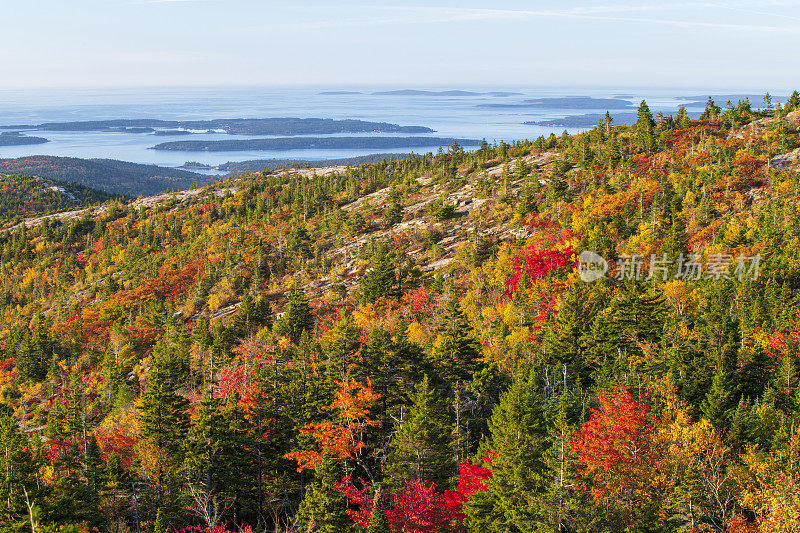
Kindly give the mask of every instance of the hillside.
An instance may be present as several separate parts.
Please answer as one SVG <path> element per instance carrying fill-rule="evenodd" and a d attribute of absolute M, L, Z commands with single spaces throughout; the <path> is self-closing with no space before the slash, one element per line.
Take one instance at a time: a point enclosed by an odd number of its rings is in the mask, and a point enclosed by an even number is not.
<path fill-rule="evenodd" d="M 0 159 L 0 172 L 38 176 L 66 182 L 72 182 L 115 195 L 135 196 L 154 194 L 170 189 L 187 189 L 194 183 L 201 185 L 213 181 L 213 177 L 197 173 L 153 165 L 147 165 L 108 159 L 86 159 L 51 156 L 31 156 L 12 159 Z"/>
<path fill-rule="evenodd" d="M 0 175 L 0 225 L 7 221 L 13 222 L 21 217 L 67 210 L 103 202 L 112 199 L 112 195 L 73 183 L 66 183 L 55 180 L 19 175 Z"/>
<path fill-rule="evenodd" d="M 70 525 L 103 531 L 163 531 L 193 526 L 248 531 L 425 531 L 790 531 L 800 514 L 797 427 L 800 422 L 800 210 L 800 98 L 776 109 L 754 111 L 746 101 L 723 111 L 709 101 L 703 115 L 654 118 L 643 101 L 633 125 L 602 123 L 584 134 L 489 145 L 363 165 L 261 170 L 196 189 L 39 217 L 0 233 L 2 288 L 0 295 L 0 434 L 8 452 L 0 456 L 0 472 L 11 472 L 15 480 L 2 485 L 0 516 L 19 531 L 28 527 L 33 503 L 42 528 Z"/>

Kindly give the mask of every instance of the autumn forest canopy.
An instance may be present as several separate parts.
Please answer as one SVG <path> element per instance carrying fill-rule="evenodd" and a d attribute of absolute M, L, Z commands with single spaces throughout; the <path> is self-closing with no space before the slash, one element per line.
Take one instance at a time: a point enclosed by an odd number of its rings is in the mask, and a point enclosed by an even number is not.
<path fill-rule="evenodd" d="M 632 125 L 616 125 L 608 114 L 585 133 L 465 148 L 456 143 L 435 153 L 342 168 L 260 170 L 182 194 L 129 201 L 73 185 L 66 198 L 56 185 L 20 175 L 4 176 L 0 259 L 0 532 L 332 532 L 399 533 L 670 531 L 784 532 L 800 530 L 800 208 L 800 97 L 796 91 L 786 100 L 707 102 L 702 116 L 653 114 L 643 100 Z M 582 262 L 588 250 L 604 261 L 596 279 L 588 280 Z M 51 212 L 93 205 L 68 216 Z"/>

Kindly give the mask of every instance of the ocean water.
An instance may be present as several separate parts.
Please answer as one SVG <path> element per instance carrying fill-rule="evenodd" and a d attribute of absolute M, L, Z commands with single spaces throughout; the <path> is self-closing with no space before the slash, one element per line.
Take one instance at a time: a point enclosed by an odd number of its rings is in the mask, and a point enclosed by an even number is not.
<path fill-rule="evenodd" d="M 360 94 L 320 94 L 340 87 L 221 87 L 217 88 L 54 89 L 0 90 L 0 125 L 24 125 L 51 122 L 145 118 L 172 120 L 198 120 L 220 118 L 256 118 L 283 117 L 353 119 L 430 127 L 436 131 L 429 136 L 481 139 L 489 141 L 534 139 L 540 135 L 559 134 L 566 128 L 525 125 L 525 121 L 537 121 L 587 113 L 604 113 L 606 109 L 544 109 L 524 107 L 486 107 L 486 104 L 520 104 L 524 99 L 576 96 L 611 98 L 622 95 L 633 104 L 632 113 L 643 98 L 653 110 L 674 113 L 679 105 L 688 103 L 681 96 L 709 94 L 745 94 L 749 92 L 733 89 L 725 91 L 690 88 L 656 90 L 624 88 L 502 87 L 454 87 L 442 88 L 416 87 L 427 90 L 459 89 L 484 93 L 499 91 L 522 93 L 508 96 L 478 95 L 474 96 L 380 95 L 371 93 L 398 88 L 394 87 L 346 87 Z M 314 160 L 366 155 L 376 150 L 342 150 L 326 149 L 274 151 L 201 152 L 160 151 L 149 149 L 157 143 L 187 139 L 196 140 L 252 139 L 259 136 L 235 136 L 223 134 L 200 134 L 164 137 L 146 133 L 76 132 L 25 131 L 29 134 L 47 138 L 50 142 L 39 145 L 0 147 L 0 159 L 34 155 L 50 155 L 89 158 L 107 158 L 173 167 L 192 161 L 211 165 L 254 159 L 301 159 Z M 437 146 L 415 148 L 415 152 L 435 151 Z M 380 152 L 406 152 L 411 150 L 399 148 Z M 572 134 L 584 128 L 567 128 Z"/>

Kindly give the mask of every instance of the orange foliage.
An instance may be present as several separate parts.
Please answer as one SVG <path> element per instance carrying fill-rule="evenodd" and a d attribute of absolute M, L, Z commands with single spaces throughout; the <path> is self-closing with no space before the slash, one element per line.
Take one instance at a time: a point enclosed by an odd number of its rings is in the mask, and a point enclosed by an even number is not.
<path fill-rule="evenodd" d="M 322 458 L 323 453 L 329 453 L 342 460 L 351 459 L 366 446 L 363 440 L 363 432 L 370 427 L 381 427 L 381 422 L 370 418 L 369 414 L 372 407 L 379 398 L 379 394 L 373 392 L 371 383 L 368 379 L 366 385 L 347 377 L 335 394 L 331 408 L 335 410 L 337 420 L 306 424 L 301 430 L 301 434 L 310 435 L 322 451 L 306 450 L 288 453 L 284 457 L 298 462 L 298 471 L 315 468 Z"/>

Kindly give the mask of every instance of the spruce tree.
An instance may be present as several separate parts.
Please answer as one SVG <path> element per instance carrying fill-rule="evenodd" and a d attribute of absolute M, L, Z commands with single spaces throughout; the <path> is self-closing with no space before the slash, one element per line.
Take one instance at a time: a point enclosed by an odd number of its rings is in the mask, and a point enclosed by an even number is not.
<path fill-rule="evenodd" d="M 26 435 L 21 431 L 13 414 L 12 407 L 0 402 L 0 523 L 7 527 L 9 531 L 22 531 L 28 524 L 28 510 L 26 504 L 26 490 L 30 499 L 37 501 L 38 492 L 37 473 L 38 466 L 34 460 L 30 444 Z"/>
<path fill-rule="evenodd" d="M 188 363 L 176 350 L 166 345 L 166 341 L 160 341 L 154 350 L 152 365 L 148 378 L 146 391 L 141 395 L 137 408 L 140 414 L 140 436 L 151 440 L 160 448 L 168 452 L 171 457 L 176 458 L 180 456 L 189 426 L 188 414 L 189 402 L 179 391 L 184 387 L 188 371 Z"/>
<path fill-rule="evenodd" d="M 495 408 L 489 424 L 491 437 L 482 447 L 491 461 L 492 478 L 488 483 L 487 490 L 474 495 L 468 503 L 466 513 L 472 518 L 467 523 L 469 532 L 519 533 L 543 529 L 548 520 L 543 504 L 547 486 L 547 461 L 545 453 L 548 448 L 547 430 L 535 373 L 527 367 L 518 371 L 514 382 Z"/>
<path fill-rule="evenodd" d="M 448 302 L 442 319 L 437 328 L 438 336 L 433 356 L 436 374 L 451 387 L 460 381 L 467 381 L 481 367 L 480 360 L 480 345 L 474 337 L 472 331 L 472 327 L 461 310 L 458 298 L 454 295 Z"/>
<path fill-rule="evenodd" d="M 450 479 L 455 473 L 455 465 L 451 443 L 451 428 L 446 406 L 443 400 L 432 387 L 427 375 L 417 386 L 412 397 L 412 405 L 399 429 L 392 440 L 387 467 L 387 471 L 392 478 L 397 481 L 417 478 L 427 482 L 434 482 L 440 490 L 446 488 Z"/>
<path fill-rule="evenodd" d="M 298 343 L 304 332 L 308 334 L 313 331 L 314 321 L 307 298 L 302 288 L 296 281 L 288 295 L 283 317 L 276 324 L 276 329 L 279 334 L 286 335 L 294 344 Z"/>
<path fill-rule="evenodd" d="M 381 297 L 396 298 L 400 296 L 400 289 L 398 279 L 395 270 L 395 265 L 388 251 L 387 246 L 383 244 L 378 244 L 372 259 L 372 269 L 364 275 L 360 282 L 362 299 L 366 302 L 373 302 Z"/>
<path fill-rule="evenodd" d="M 645 100 L 642 100 L 637 111 L 637 120 L 634 126 L 634 131 L 636 135 L 636 139 L 638 147 L 649 154 L 655 147 L 655 122 L 651 112 Z"/>
<path fill-rule="evenodd" d="M 300 532 L 338 533 L 352 531 L 352 524 L 347 512 L 347 506 L 342 495 L 334 489 L 334 485 L 339 481 L 339 469 L 331 456 L 326 453 L 316 467 L 314 482 L 308 487 L 296 517 L 296 526 Z"/>

